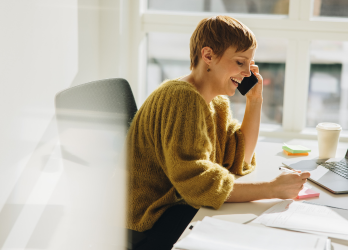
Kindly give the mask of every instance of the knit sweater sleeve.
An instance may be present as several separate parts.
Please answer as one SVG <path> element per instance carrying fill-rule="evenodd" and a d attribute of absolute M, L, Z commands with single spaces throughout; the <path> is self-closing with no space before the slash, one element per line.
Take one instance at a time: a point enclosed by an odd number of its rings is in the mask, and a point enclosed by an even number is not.
<path fill-rule="evenodd" d="M 255 153 L 254 153 L 250 164 L 246 163 L 244 160 L 245 145 L 244 136 L 240 129 L 240 125 L 237 120 L 232 119 L 230 114 L 230 116 L 228 119 L 227 136 L 225 152 L 224 160 L 223 165 L 228 169 L 234 174 L 241 175 L 245 175 L 251 172 L 255 169 L 256 165 Z"/>
<path fill-rule="evenodd" d="M 161 126 L 161 140 L 165 162 L 162 167 L 164 171 L 180 196 L 190 205 L 196 208 L 203 206 L 209 206 L 217 209 L 222 205 L 229 195 L 233 187 L 234 177 L 227 169 L 216 163 L 212 162 L 209 158 L 213 149 L 212 144 L 209 138 L 209 132 L 213 130 L 205 120 L 210 111 L 203 98 L 196 92 L 183 89 L 171 91 L 170 97 L 168 96 L 162 107 L 163 112 Z"/>

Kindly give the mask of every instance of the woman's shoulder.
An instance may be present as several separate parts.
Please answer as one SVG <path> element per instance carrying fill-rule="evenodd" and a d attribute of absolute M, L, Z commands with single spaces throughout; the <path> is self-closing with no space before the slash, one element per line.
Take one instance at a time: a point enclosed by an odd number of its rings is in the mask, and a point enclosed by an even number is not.
<path fill-rule="evenodd" d="M 212 101 L 212 103 L 215 109 L 224 110 L 229 110 L 230 108 L 230 101 L 228 97 L 220 95 L 216 96 Z"/>
<path fill-rule="evenodd" d="M 164 81 L 157 89 L 153 91 L 143 104 L 141 109 L 148 110 L 156 110 L 162 113 L 167 113 L 169 112 L 175 114 L 184 112 L 188 114 L 193 112 L 198 114 L 202 112 L 208 114 L 210 113 L 209 108 L 205 101 L 201 95 L 196 89 L 193 85 L 188 82 L 178 80 L 178 79 Z"/>
<path fill-rule="evenodd" d="M 191 101 L 199 103 L 206 105 L 204 99 L 194 86 L 188 82 L 179 80 L 177 79 L 174 79 L 170 80 L 166 80 L 162 83 L 161 83 L 157 89 L 153 91 L 151 95 L 155 97 L 164 96 L 165 94 L 166 100 L 172 100 L 178 98 L 185 102 L 186 101 Z"/>
<path fill-rule="evenodd" d="M 199 94 L 195 87 L 191 84 L 189 82 L 178 80 L 180 79 L 169 79 L 171 80 L 166 80 L 160 84 L 158 88 L 154 91 L 181 91 L 194 95 Z"/>

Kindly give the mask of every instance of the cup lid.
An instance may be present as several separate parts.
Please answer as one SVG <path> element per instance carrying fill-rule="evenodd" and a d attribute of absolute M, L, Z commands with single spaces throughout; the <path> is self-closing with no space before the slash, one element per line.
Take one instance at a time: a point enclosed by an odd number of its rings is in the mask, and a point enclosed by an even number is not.
<path fill-rule="evenodd" d="M 333 123 L 325 122 L 323 123 L 319 123 L 316 127 L 317 129 L 330 130 L 342 130 L 342 128 L 339 124 Z"/>

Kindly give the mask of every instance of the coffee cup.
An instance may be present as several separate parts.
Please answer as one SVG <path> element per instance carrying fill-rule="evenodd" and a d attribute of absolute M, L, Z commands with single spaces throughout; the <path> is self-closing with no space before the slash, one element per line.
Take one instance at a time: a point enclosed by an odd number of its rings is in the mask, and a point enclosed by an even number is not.
<path fill-rule="evenodd" d="M 316 127 L 318 139 L 319 155 L 319 159 L 322 159 L 335 158 L 336 156 L 337 147 L 339 139 L 340 131 L 341 133 L 342 128 L 339 124 L 333 123 L 325 122 L 323 123 L 319 123 Z"/>

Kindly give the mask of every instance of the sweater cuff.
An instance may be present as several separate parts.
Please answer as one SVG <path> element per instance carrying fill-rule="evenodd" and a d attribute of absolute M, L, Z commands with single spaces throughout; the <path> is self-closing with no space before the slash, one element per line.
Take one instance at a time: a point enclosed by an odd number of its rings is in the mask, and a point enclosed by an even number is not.
<path fill-rule="evenodd" d="M 228 176 L 226 176 L 227 180 L 225 180 L 224 186 L 224 193 L 220 193 L 215 199 L 212 205 L 213 208 L 217 210 L 221 207 L 230 196 L 231 193 L 233 189 L 234 183 L 234 177 L 232 174 L 228 174 Z"/>
<path fill-rule="evenodd" d="M 239 151 L 238 154 L 236 151 L 236 156 L 234 160 L 233 166 L 231 170 L 232 173 L 239 175 L 245 175 L 250 173 L 255 169 L 256 165 L 256 160 L 255 153 L 253 154 L 250 165 L 244 161 L 244 155 L 245 145 L 244 136 L 242 132 L 241 133 L 240 128 L 238 128 L 235 132 L 237 136 L 237 140 L 238 144 L 237 146 Z"/>
<path fill-rule="evenodd" d="M 241 168 L 237 168 L 234 172 L 236 174 L 241 175 L 245 175 L 250 173 L 254 170 L 256 166 L 256 162 L 255 153 L 254 153 L 250 164 L 249 164 L 244 161 L 243 160 L 243 164 Z"/>

